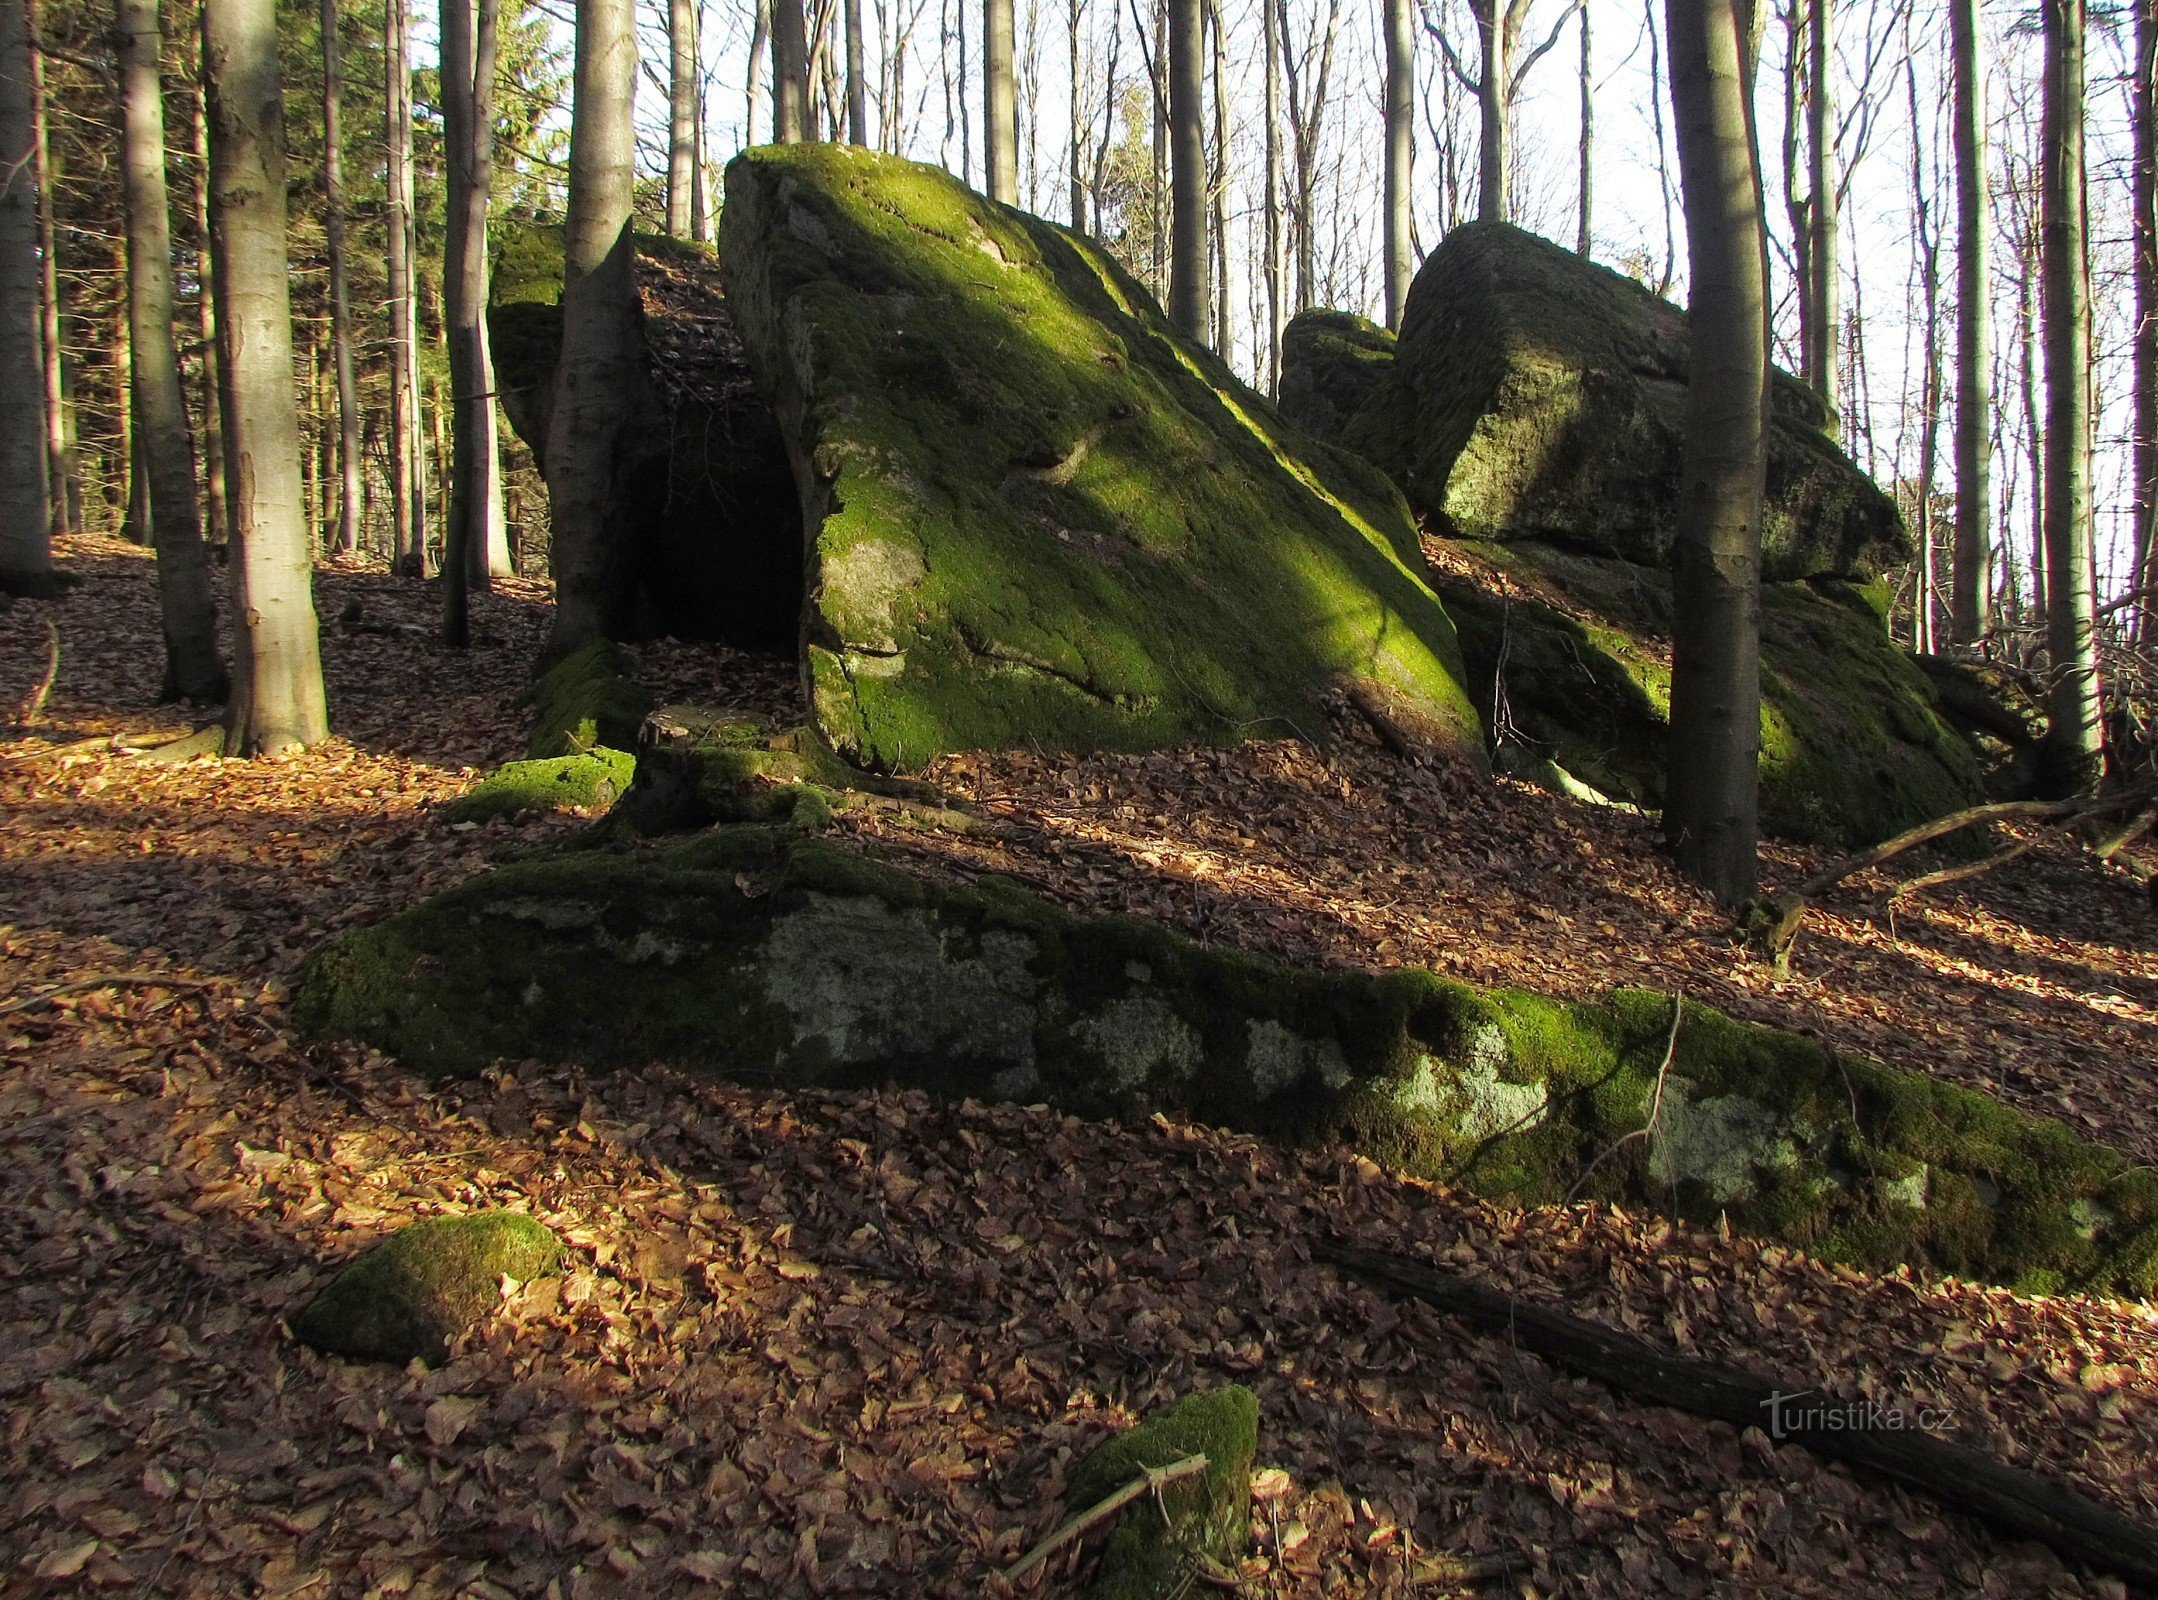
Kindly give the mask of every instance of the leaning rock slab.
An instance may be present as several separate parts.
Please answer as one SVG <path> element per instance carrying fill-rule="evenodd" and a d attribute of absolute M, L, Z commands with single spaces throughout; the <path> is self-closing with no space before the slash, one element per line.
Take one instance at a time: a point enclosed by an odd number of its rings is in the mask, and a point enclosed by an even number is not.
<path fill-rule="evenodd" d="M 1546 541 L 1653 566 L 1668 566 L 1680 485 L 1690 348 L 1684 313 L 1631 280 L 1510 225 L 1478 222 L 1456 227 L 1427 259 L 1410 290 L 1397 354 L 1387 377 L 1344 430 L 1342 442 L 1387 469 L 1434 531 L 1468 539 Z M 1764 571 L 1772 580 L 1828 575 L 1862 577 L 1909 556 L 1908 541 L 1895 505 L 1827 437 L 1818 400 L 1780 371 L 1773 376 L 1763 531 Z"/>
<path fill-rule="evenodd" d="M 1136 918 L 1079 916 L 994 879 L 964 888 L 928 881 L 791 827 L 737 827 L 630 854 L 592 852 L 498 869 L 327 947 L 305 970 L 293 1014 L 310 1031 L 363 1039 L 434 1072 L 473 1072 L 504 1056 L 601 1065 L 659 1060 L 707 1066 L 752 1083 L 856 1087 L 907 1083 L 950 1096 L 1054 1103 L 1077 1113 L 1139 1119 L 1159 1110 L 1303 1142 L 1342 1144 L 1392 1166 L 1526 1204 L 1596 1196 L 1731 1225 L 1869 1266 L 1905 1262 L 2037 1288 L 2079 1285 L 2147 1291 L 2158 1254 L 2158 1175 L 1998 1102 L 1687 1004 L 1665 1084 L 1668 1125 L 1642 1140 L 1671 1029 L 1671 998 L 1625 990 L 1593 1005 L 1470 989 L 1417 969 L 1380 974 L 1301 968 L 1194 942 Z"/>
<path fill-rule="evenodd" d="M 561 1252 L 554 1235 L 531 1217 L 509 1212 L 482 1212 L 459 1217 L 430 1218 L 408 1226 L 337 1274 L 289 1323 L 296 1338 L 323 1353 L 402 1364 L 416 1358 L 436 1364 L 445 1359 L 450 1341 L 499 1302 L 501 1279 L 527 1280 L 554 1272 Z"/>
<path fill-rule="evenodd" d="M 1378 686 L 1394 714 L 1442 742 L 1481 752 L 1446 613 L 1417 575 L 1415 536 L 1399 494 L 1367 466 L 1307 441 L 1203 350 L 1176 337 L 1152 299 L 1090 241 L 977 196 L 943 171 L 840 145 L 804 144 L 747 151 L 728 166 L 721 252 L 729 302 L 758 390 L 775 410 L 794 468 L 808 551 L 806 650 L 814 718 L 841 756 L 872 771 L 917 767 L 944 750 L 1033 742 L 1051 748 L 1133 748 L 1320 729 L 1319 697 L 1349 681 Z"/>
<path fill-rule="evenodd" d="M 1283 332 L 1278 406 L 1283 416 L 1317 440 L 1338 444 L 1349 421 L 1369 402 L 1391 370 L 1396 353 L 1395 335 L 1361 316 L 1337 310 L 1312 307 L 1293 316 Z"/>

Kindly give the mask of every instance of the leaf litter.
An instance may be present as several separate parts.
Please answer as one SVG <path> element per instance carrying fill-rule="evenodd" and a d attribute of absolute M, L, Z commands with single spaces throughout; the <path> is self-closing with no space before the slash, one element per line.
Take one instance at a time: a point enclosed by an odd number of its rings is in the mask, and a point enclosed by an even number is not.
<path fill-rule="evenodd" d="M 1833 1269 L 1775 1247 L 1594 1205 L 1512 1213 L 1342 1157 L 1159 1120 L 1129 1127 L 903 1093 L 776 1093 L 661 1067 L 597 1075 L 508 1061 L 475 1081 L 433 1086 L 372 1051 L 295 1037 L 282 1008 L 296 962 L 324 936 L 582 825 L 574 816 L 454 831 L 428 813 L 522 743 L 515 698 L 545 613 L 538 585 L 478 598 L 479 649 L 455 659 L 419 636 L 324 633 L 338 741 L 287 762 L 141 765 L 95 740 L 183 730 L 159 707 L 151 566 L 132 546 L 77 538 L 64 551 L 86 586 L 61 604 L 0 614 L 0 692 L 43 673 L 45 612 L 62 628 L 63 665 L 40 727 L 0 748 L 0 963 L 7 998 L 54 997 L 0 1016 L 0 1388 L 6 1440 L 0 1597 L 64 1592 L 220 1596 L 977 1595 L 1057 1521 L 1065 1471 L 1108 1433 L 1196 1383 L 1248 1382 L 1263 1404 L 1249 1595 L 2119 1595 L 2118 1585 L 1766 1438 L 1639 1405 L 1312 1265 L 1307 1242 L 1326 1230 L 1429 1257 L 1681 1349 L 1847 1395 L 1940 1410 L 1970 1442 L 2158 1517 L 2158 1326 L 2143 1306 Z M 1012 824 L 992 840 L 849 822 L 933 872 L 1010 871 L 1069 903 L 1114 906 L 1302 959 L 1398 963 L 1574 994 L 1621 980 L 1672 988 L 2058 1111 L 2147 1155 L 2154 927 L 2137 894 L 2063 852 L 1888 921 L 1843 894 L 1784 984 L 1746 966 L 1636 825 L 1442 765 L 1407 768 L 1351 731 L 1323 756 L 1295 743 L 1079 761 L 1007 755 L 949 760 L 937 778 Z M 529 1210 L 566 1241 L 564 1276 L 518 1286 L 438 1371 L 342 1365 L 297 1347 L 278 1323 L 336 1266 L 407 1221 L 491 1205 Z M 783 716 L 792 673 L 705 646 L 640 648 L 669 690 Z M 322 608 L 431 624 L 430 588 L 345 566 L 321 572 Z M 199 984 L 56 991 L 115 972 Z M 1025 1592 L 1063 1592 L 1082 1558 L 1065 1552 Z"/>

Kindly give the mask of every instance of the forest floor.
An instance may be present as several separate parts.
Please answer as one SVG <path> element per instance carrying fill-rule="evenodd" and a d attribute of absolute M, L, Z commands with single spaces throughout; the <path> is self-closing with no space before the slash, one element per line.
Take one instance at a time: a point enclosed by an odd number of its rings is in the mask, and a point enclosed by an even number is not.
<path fill-rule="evenodd" d="M 431 643 L 432 587 L 343 566 L 319 575 L 336 741 L 289 762 L 142 764 L 114 746 L 187 726 L 160 706 L 152 564 L 136 549 L 77 538 L 63 552 L 84 585 L 63 602 L 0 613 L 0 693 L 9 704 L 43 674 L 49 617 L 63 640 L 59 678 L 36 726 L 0 746 L 0 1597 L 92 1589 L 126 1596 L 975 1595 L 1055 1521 L 1064 1470 L 1112 1429 L 1195 1382 L 1245 1381 L 1261 1396 L 1261 1462 L 1286 1470 L 1245 1589 L 1255 1595 L 2121 1595 L 2120 1585 L 1765 1438 L 1633 1403 L 1314 1266 L 1307 1244 L 1327 1229 L 1438 1258 L 1680 1348 L 1846 1394 L 1939 1409 L 1969 1442 L 2158 1520 L 2158 1321 L 2145 1307 L 1826 1268 L 1787 1251 L 1590 1205 L 1512 1214 L 1369 1165 L 1160 1120 L 1131 1128 L 902 1094 L 793 1094 L 742 1089 L 664 1067 L 591 1076 L 511 1062 L 481 1080 L 436 1087 L 369 1050 L 298 1038 L 283 1011 L 296 965 L 320 940 L 583 823 L 572 817 L 459 830 L 431 811 L 522 744 L 517 696 L 547 611 L 544 590 L 520 583 L 477 603 L 478 647 L 460 659 Z M 1865 879 L 1822 909 L 1785 980 L 1745 962 L 1715 912 L 1667 870 L 1644 824 L 1446 767 L 1408 767 L 1349 730 L 1324 754 L 1292 742 L 1127 759 L 953 759 L 935 775 L 1015 825 L 1007 843 L 892 833 L 930 871 L 1006 870 L 1065 900 L 1146 912 L 1208 939 L 1575 994 L 1622 982 L 1666 989 L 1989 1090 L 2158 1160 L 2158 920 L 2136 884 L 2053 850 L 1886 918 Z M 524 1288 L 439 1371 L 345 1366 L 298 1347 L 279 1323 L 335 1265 L 405 1220 L 489 1204 L 530 1210 L 569 1242 L 568 1274 Z M 711 648 L 641 649 L 662 695 L 788 715 L 792 672 Z M 349 634 L 334 621 L 352 600 L 415 635 Z M 1483 1584 L 1449 1582 L 1439 1554 L 1489 1557 Z M 1791 882 L 1817 858 L 1774 851 L 1771 878 Z M 1026 1592 L 1067 1587 L 1069 1555 Z"/>

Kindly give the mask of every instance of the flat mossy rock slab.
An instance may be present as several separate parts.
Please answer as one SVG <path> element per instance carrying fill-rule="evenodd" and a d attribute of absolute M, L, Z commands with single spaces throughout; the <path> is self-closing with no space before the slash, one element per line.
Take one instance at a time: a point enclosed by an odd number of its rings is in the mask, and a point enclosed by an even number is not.
<path fill-rule="evenodd" d="M 778 424 L 752 385 L 723 295 L 717 257 L 706 247 L 640 234 L 635 265 L 654 417 L 627 444 L 631 457 L 620 481 L 632 504 L 623 524 L 634 540 L 622 556 L 603 616 L 611 636 L 628 641 L 663 636 L 716 641 L 754 650 L 791 652 L 798 647 L 803 576 L 799 505 Z M 559 347 L 562 252 L 560 228 L 512 220 L 495 225 L 490 336 L 503 412 L 543 470 L 553 377 Z"/>
<path fill-rule="evenodd" d="M 1232 1572 L 1248 1550 L 1252 1468 L 1257 1446 L 1259 1407 L 1254 1393 L 1241 1385 L 1230 1385 L 1185 1395 L 1163 1411 L 1109 1441 L 1079 1465 L 1068 1481 L 1063 1500 L 1072 1515 L 1097 1505 L 1150 1468 L 1158 1470 L 1197 1454 L 1206 1457 L 1206 1469 L 1161 1487 L 1159 1501 L 1146 1495 L 1119 1513 L 1085 1594 L 1092 1600 L 1172 1600 L 1190 1589 L 1195 1555 Z"/>
<path fill-rule="evenodd" d="M 1284 417 L 1315 439 L 1338 445 L 1349 420 L 1371 399 L 1390 370 L 1396 353 L 1395 335 L 1370 320 L 1346 311 L 1314 308 L 1297 313 L 1286 326 L 1282 337 L 1278 407 Z"/>
<path fill-rule="evenodd" d="M 1474 222 L 1455 227 L 1426 260 L 1408 295 L 1396 359 L 1371 399 L 1348 424 L 1341 441 L 1388 470 L 1429 528 L 1451 536 L 1493 540 L 1537 539 L 1667 568 L 1677 521 L 1690 354 L 1684 313 L 1633 281 L 1509 224 Z M 1909 541 L 1894 503 L 1828 438 L 1819 402 L 1794 379 L 1773 374 L 1763 527 L 1764 571 L 1770 579 L 1868 575 L 1909 556 Z"/>
<path fill-rule="evenodd" d="M 1654 809 L 1662 804 L 1668 746 L 1671 580 L 1661 571 L 1530 540 L 1509 544 L 1435 543 L 1434 576 L 1456 622 L 1488 729 L 1502 693 L 1512 744 L 1499 743 L 1499 766 L 1533 777 L 1544 760 L 1610 798 Z M 1986 779 L 1971 741 L 1945 716 L 1934 680 L 1888 634 L 1872 587 L 1822 580 L 1763 584 L 1761 604 L 1762 734 L 1760 773 L 1762 826 L 1778 838 L 1859 848 L 1986 798 Z"/>
<path fill-rule="evenodd" d="M 408 1226 L 337 1274 L 289 1323 L 296 1338 L 322 1353 L 403 1364 L 416 1358 L 437 1364 L 447 1357 L 449 1342 L 499 1303 L 504 1276 L 521 1282 L 553 1273 L 558 1268 L 561 1247 L 546 1226 L 523 1214 L 496 1211 L 423 1220 Z"/>
<path fill-rule="evenodd" d="M 1654 1140 L 1628 1139 L 1645 1125 L 1672 1023 L 1669 997 L 1625 991 L 1592 1005 L 1473 990 L 1418 969 L 1379 974 L 1303 968 L 1189 941 L 1147 921 L 1066 912 L 998 879 L 964 888 L 928 881 L 787 827 L 738 827 L 625 854 L 590 852 L 499 868 L 322 949 L 303 972 L 293 1014 L 310 1032 L 364 1040 L 434 1073 L 472 1073 L 501 1057 L 606 1065 L 659 1060 L 707 1066 L 749 1083 L 859 1087 L 897 1084 L 1135 1120 L 1160 1110 L 1300 1142 L 1342 1143 L 1389 1165 L 1523 1203 L 1553 1203 L 1575 1192 L 1735 1226 L 1867 1266 L 1905 1262 L 2026 1286 L 2148 1287 L 2158 1243 L 2158 1174 L 1984 1097 L 1859 1059 L 1837 1059 L 1812 1041 L 1687 1006 Z"/>
<path fill-rule="evenodd" d="M 612 805 L 631 785 L 638 765 L 633 753 L 598 746 L 581 754 L 509 763 L 489 775 L 464 794 L 444 804 L 436 815 L 449 823 L 476 822 L 533 812 L 580 810 Z"/>
<path fill-rule="evenodd" d="M 759 391 L 773 404 L 793 462 L 809 548 L 806 648 L 814 720 L 843 758 L 875 772 L 915 768 L 946 750 L 1028 744 L 1060 749 L 1139 748 L 1323 730 L 1319 702 L 1328 690 L 1356 680 L 1379 686 L 1395 715 L 1437 742 L 1482 753 L 1447 615 L 1418 575 L 1414 532 L 1400 497 L 1378 472 L 1301 436 L 1203 349 L 1179 340 L 1149 296 L 1091 241 L 977 196 L 944 171 L 851 147 L 805 144 L 749 150 L 728 165 L 722 251 L 729 301 Z"/>

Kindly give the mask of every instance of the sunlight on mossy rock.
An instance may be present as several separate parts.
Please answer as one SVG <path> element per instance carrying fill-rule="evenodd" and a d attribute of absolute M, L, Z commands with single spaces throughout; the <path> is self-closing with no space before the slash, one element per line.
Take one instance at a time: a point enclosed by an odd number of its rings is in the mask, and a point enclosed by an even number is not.
<path fill-rule="evenodd" d="M 704 1065 L 750 1083 L 854 1087 L 901 1083 L 949 1096 L 1052 1103 L 1076 1113 L 1136 1120 L 1163 1111 L 1302 1143 L 1341 1144 L 1399 1169 L 1526 1205 L 1593 1197 L 1732 1226 L 1870 1268 L 1909 1264 L 2026 1287 L 2148 1291 L 2158 1250 L 2158 1174 L 1990 1099 L 1687 1003 L 1660 1102 L 1655 1091 L 1673 1017 L 1670 997 L 1624 990 L 1592 1005 L 1469 988 L 1420 969 L 1377 973 L 1299 967 L 1185 939 L 1148 921 L 1074 914 L 994 878 L 964 888 L 927 880 L 789 827 L 734 827 L 632 854 L 591 853 L 500 868 L 326 947 L 309 962 L 294 1001 L 295 1020 L 314 1033 L 362 1039 L 433 1073 L 474 1073 L 500 1057 L 602 1065 L 662 1061 Z"/>
<path fill-rule="evenodd" d="M 523 698 L 537 713 L 527 753 L 534 759 L 583 754 L 600 748 L 634 750 L 640 728 L 652 708 L 651 698 L 633 679 L 634 664 L 617 645 L 597 640 L 568 655 L 536 679 Z"/>
<path fill-rule="evenodd" d="M 325 1354 L 400 1363 L 418 1359 L 437 1364 L 446 1358 L 450 1342 L 500 1302 L 503 1278 L 521 1282 L 552 1274 L 559 1266 L 560 1245 L 545 1226 L 523 1214 L 493 1211 L 457 1217 L 435 1217 L 409 1225 L 338 1273 L 289 1323 L 296 1339 Z"/>
<path fill-rule="evenodd" d="M 1162 1486 L 1157 1495 L 1146 1494 L 1119 1513 L 1085 1594 L 1092 1600 L 1169 1600 L 1190 1590 L 1195 1555 L 1232 1572 L 1247 1552 L 1250 1536 L 1251 1470 L 1257 1446 L 1259 1407 L 1253 1392 L 1238 1384 L 1185 1394 L 1166 1409 L 1107 1442 L 1073 1470 L 1063 1496 L 1067 1512 L 1076 1514 L 1098 1504 L 1149 1468 L 1160 1469 L 1197 1454 L 1206 1457 L 1206 1469 Z"/>
<path fill-rule="evenodd" d="M 1135 748 L 1325 731 L 1321 698 L 1344 683 L 1376 684 L 1396 717 L 1439 744 L 1482 755 L 1450 622 L 1421 577 L 1413 530 L 1400 495 L 1374 469 L 1299 434 L 1203 348 L 1179 339 L 1147 293 L 1090 240 L 981 198 L 944 171 L 851 147 L 803 144 L 750 150 L 728 165 L 721 251 L 730 307 L 759 390 L 775 409 L 793 463 L 809 544 L 807 651 L 814 720 L 843 758 L 876 772 L 917 768 L 945 750 L 1031 744 L 1050 749 Z"/>
<path fill-rule="evenodd" d="M 533 812 L 583 810 L 612 805 L 630 786 L 637 766 L 635 755 L 621 750 L 596 746 L 582 754 L 512 762 L 485 777 L 468 792 L 440 806 L 436 816 L 446 823 L 476 822 Z"/>
<path fill-rule="evenodd" d="M 1348 424 L 1341 441 L 1389 471 L 1431 530 L 1456 537 L 1497 540 L 1538 539 L 1657 567 L 1667 566 L 1675 530 L 1686 414 L 1689 343 L 1685 314 L 1632 280 L 1507 223 L 1472 222 L 1453 228 L 1427 258 L 1409 292 L 1396 358 L 1372 397 Z M 1895 505 L 1823 431 L 1820 403 L 1796 380 L 1778 370 L 1772 378 L 1762 545 L 1766 577 L 1864 576 L 1909 557 L 1909 542 Z"/>
<path fill-rule="evenodd" d="M 1371 399 L 1390 370 L 1397 348 L 1394 334 L 1361 316 L 1338 310 L 1311 308 L 1292 316 L 1282 335 L 1278 405 L 1283 416 L 1317 440 L 1338 445 L 1348 422 Z"/>
<path fill-rule="evenodd" d="M 1606 796 L 1652 809 L 1661 806 L 1667 763 L 1671 582 L 1664 572 L 1535 541 L 1502 544 L 1438 542 L 1434 576 L 1454 618 L 1500 769 L 1535 778 L 1545 761 Z M 1971 742 L 1945 714 L 1933 676 L 1892 639 L 1859 585 L 1825 579 L 1763 584 L 1761 607 L 1761 818 L 1764 831 L 1782 838 L 1845 847 L 1870 845 L 1912 826 L 1982 801 L 1987 783 Z"/>

